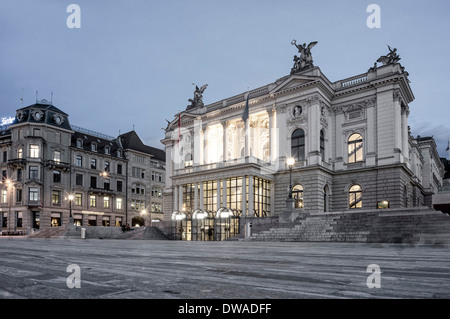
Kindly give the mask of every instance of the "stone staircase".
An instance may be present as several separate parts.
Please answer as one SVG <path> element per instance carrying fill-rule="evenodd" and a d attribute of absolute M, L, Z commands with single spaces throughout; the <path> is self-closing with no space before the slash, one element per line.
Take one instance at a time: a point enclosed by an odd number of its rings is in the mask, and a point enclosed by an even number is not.
<path fill-rule="evenodd" d="M 68 229 L 65 227 L 50 227 L 52 228 L 47 228 L 42 230 L 36 231 L 32 234 L 28 235 L 28 238 L 62 238 Z"/>
<path fill-rule="evenodd" d="M 450 217 L 446 214 L 426 208 L 420 208 L 377 210 L 366 210 L 309 214 L 304 214 L 293 223 L 281 224 L 264 231 L 256 233 L 248 238 L 241 238 L 238 240 L 253 241 L 288 241 L 311 242 L 367 242 L 390 243 L 412 243 L 431 244 L 450 243 Z"/>
<path fill-rule="evenodd" d="M 132 231 L 128 232 L 124 232 L 126 237 L 123 239 L 138 240 L 168 240 L 169 238 L 167 235 L 162 232 L 159 228 L 155 227 L 139 227 L 141 228 L 136 228 Z"/>

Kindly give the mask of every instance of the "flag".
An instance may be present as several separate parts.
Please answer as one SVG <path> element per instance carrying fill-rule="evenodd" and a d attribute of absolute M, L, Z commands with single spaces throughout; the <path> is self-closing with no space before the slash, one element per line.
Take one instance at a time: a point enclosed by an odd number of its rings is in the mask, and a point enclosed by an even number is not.
<path fill-rule="evenodd" d="M 450 140 L 449 138 L 447 149 L 446 147 L 446 151 L 449 151 L 450 147 Z"/>
<path fill-rule="evenodd" d="M 179 113 L 178 126 L 179 129 L 178 142 L 180 141 L 181 131 L 181 113 Z"/>
<path fill-rule="evenodd" d="M 246 122 L 249 116 L 249 94 L 248 92 L 246 102 L 243 115 L 242 116 L 243 121 Z"/>

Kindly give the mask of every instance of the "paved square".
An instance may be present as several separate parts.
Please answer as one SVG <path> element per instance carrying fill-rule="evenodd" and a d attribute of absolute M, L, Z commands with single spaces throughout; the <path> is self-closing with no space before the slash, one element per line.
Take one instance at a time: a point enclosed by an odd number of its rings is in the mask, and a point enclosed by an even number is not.
<path fill-rule="evenodd" d="M 0 298 L 230 298 L 450 298 L 450 246 L 440 246 L 389 244 L 246 242 L 184 242 L 178 241 L 46 239 L 0 238 Z M 367 284 L 370 274 L 366 267 L 374 263 L 381 268 L 380 288 L 369 288 Z M 80 288 L 67 288 L 67 278 L 75 274 L 67 271 L 67 267 L 74 264 L 80 267 Z"/>

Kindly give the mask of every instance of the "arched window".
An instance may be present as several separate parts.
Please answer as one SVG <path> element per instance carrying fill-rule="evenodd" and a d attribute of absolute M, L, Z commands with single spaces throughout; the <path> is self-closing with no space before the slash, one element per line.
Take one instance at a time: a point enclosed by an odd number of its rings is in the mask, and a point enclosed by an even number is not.
<path fill-rule="evenodd" d="M 324 212 L 328 212 L 329 210 L 329 190 L 328 185 L 325 185 L 324 189 L 323 190 L 323 197 L 324 203 L 323 201 Z"/>
<path fill-rule="evenodd" d="M 363 160 L 363 139 L 361 135 L 357 133 L 353 133 L 348 139 L 348 163 L 353 163 L 358 162 Z"/>
<path fill-rule="evenodd" d="M 320 132 L 320 146 L 321 158 L 322 162 L 325 162 L 325 143 L 324 132 L 322 129 Z"/>
<path fill-rule="evenodd" d="M 292 190 L 292 195 L 295 201 L 295 208 L 302 208 L 304 207 L 303 196 L 303 186 L 298 184 L 294 186 Z"/>
<path fill-rule="evenodd" d="M 352 186 L 351 186 L 349 190 L 349 207 L 350 209 L 355 208 L 361 208 L 362 206 L 362 189 L 360 185 L 356 184 Z"/>
<path fill-rule="evenodd" d="M 298 161 L 303 161 L 305 157 L 305 135 L 303 130 L 301 129 L 297 129 L 292 133 L 291 142 L 291 156 L 295 158 Z"/>

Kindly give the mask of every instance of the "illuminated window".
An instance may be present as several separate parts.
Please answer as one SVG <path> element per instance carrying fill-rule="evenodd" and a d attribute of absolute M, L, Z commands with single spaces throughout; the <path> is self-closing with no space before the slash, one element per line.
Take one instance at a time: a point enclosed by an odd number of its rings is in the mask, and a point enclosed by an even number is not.
<path fill-rule="evenodd" d="M 292 195 L 295 201 L 295 208 L 302 208 L 304 207 L 303 196 L 303 186 L 298 184 L 299 185 L 295 185 L 292 190 Z"/>
<path fill-rule="evenodd" d="M 303 130 L 301 129 L 297 129 L 292 133 L 291 142 L 291 156 L 295 158 L 298 161 L 303 161 L 305 157 L 305 135 Z"/>
<path fill-rule="evenodd" d="M 122 198 L 116 198 L 116 209 L 118 210 L 122 210 L 123 204 Z"/>
<path fill-rule="evenodd" d="M 60 205 L 61 203 L 61 191 L 57 190 L 53 190 L 52 193 L 52 204 L 55 204 Z"/>
<path fill-rule="evenodd" d="M 363 160 L 363 139 L 361 135 L 357 133 L 355 133 L 350 136 L 348 140 L 348 161 L 349 163 L 353 163 L 358 162 Z"/>
<path fill-rule="evenodd" d="M 360 185 L 354 184 L 349 190 L 349 208 L 361 208 L 362 206 L 362 189 Z"/>
<path fill-rule="evenodd" d="M 30 145 L 30 157 L 33 158 L 39 158 L 39 146 L 37 145 Z"/>
<path fill-rule="evenodd" d="M 75 205 L 80 206 L 82 205 L 82 194 L 80 193 L 76 193 L 75 198 Z"/>
<path fill-rule="evenodd" d="M 96 196 L 94 195 L 90 195 L 89 199 L 90 205 L 90 207 L 96 207 Z"/>
<path fill-rule="evenodd" d="M 105 195 L 103 203 L 104 208 L 110 208 L 110 199 L 107 195 L 106 197 Z"/>

